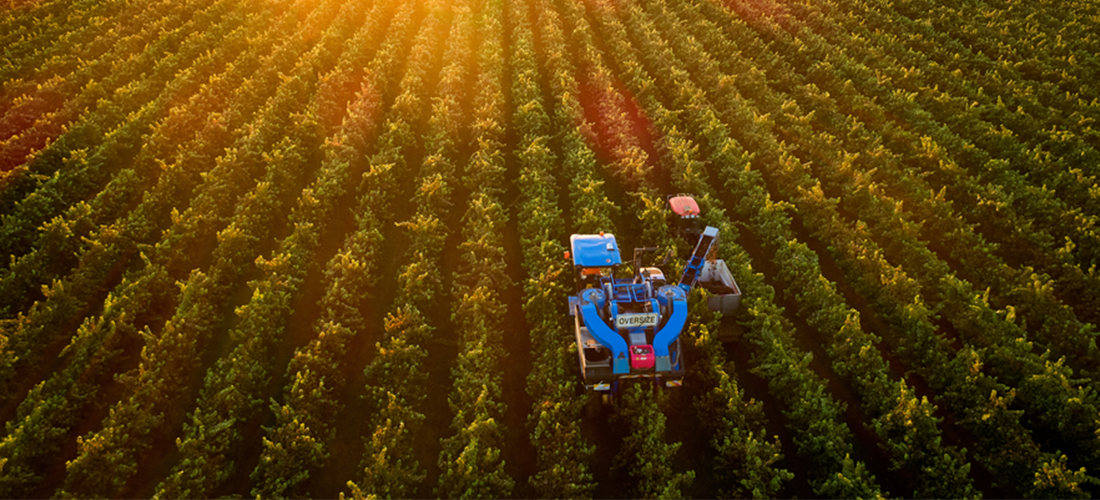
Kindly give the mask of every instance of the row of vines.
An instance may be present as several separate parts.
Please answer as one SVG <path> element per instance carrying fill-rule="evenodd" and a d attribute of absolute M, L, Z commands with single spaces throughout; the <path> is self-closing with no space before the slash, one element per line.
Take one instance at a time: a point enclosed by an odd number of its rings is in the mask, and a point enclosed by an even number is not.
<path fill-rule="evenodd" d="M 1100 496 L 1100 273 L 1100 87 L 1100 8 L 1088 2 L 985 0 L 946 5 L 928 0 L 178 0 L 43 0 L 9 2 L 0 18 L 0 399 L 0 497 L 390 497 L 754 497 L 1086 498 Z M 663 204 L 669 193 L 692 193 L 721 237 L 718 249 L 745 294 L 733 318 L 711 312 L 697 290 L 682 338 L 688 374 L 679 390 L 631 381 L 609 403 L 583 389 L 566 298 L 575 286 L 566 253 L 571 233 L 614 233 L 623 248 L 650 246 L 673 251 L 669 274 L 688 252 Z"/>

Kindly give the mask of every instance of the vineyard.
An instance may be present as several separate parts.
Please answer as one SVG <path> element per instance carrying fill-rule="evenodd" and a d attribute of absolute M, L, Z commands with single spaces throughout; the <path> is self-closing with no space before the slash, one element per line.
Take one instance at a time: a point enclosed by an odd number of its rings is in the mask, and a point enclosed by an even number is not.
<path fill-rule="evenodd" d="M 1096 498 L 1100 488 L 1100 144 L 1100 2 L 1072 0 L 10 0 L 0 16 L 0 421 L 0 498 L 419 497 L 468 498 L 749 497 Z M 584 391 L 567 299 L 575 286 L 567 252 L 571 234 L 614 233 L 624 248 L 655 246 L 687 255 L 663 204 L 669 193 L 693 193 L 706 224 L 722 231 L 719 251 L 744 293 L 738 313 L 722 318 L 695 292 L 683 338 L 687 372 L 680 389 L 628 383 L 611 405 Z"/>

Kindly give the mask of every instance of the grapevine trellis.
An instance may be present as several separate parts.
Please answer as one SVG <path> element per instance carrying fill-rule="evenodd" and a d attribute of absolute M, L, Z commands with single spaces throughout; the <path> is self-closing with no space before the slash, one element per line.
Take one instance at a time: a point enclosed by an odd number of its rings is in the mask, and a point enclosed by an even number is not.
<path fill-rule="evenodd" d="M 1095 325 L 1100 319 L 1100 111 L 1099 6 L 1091 2 L 983 0 L 943 6 L 930 0 L 295 0 L 14 0 L 0 17 L 0 254 L 9 256 L 0 272 L 0 494 L 5 497 L 646 497 L 1094 497 L 1100 494 L 1100 353 Z M 583 391 L 566 299 L 573 284 L 565 252 L 570 233 L 614 232 L 623 244 L 688 251 L 673 234 L 663 203 L 665 193 L 693 193 L 745 297 L 732 318 L 695 306 L 685 333 L 686 385 L 664 392 L 629 383 L 610 407 Z"/>

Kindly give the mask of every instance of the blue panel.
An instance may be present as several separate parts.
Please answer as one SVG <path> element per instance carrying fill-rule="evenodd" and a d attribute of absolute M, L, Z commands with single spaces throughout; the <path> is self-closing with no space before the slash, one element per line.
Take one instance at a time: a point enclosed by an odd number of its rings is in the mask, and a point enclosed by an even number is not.
<path fill-rule="evenodd" d="M 642 302 L 648 299 L 646 284 L 636 284 L 631 280 L 618 280 L 618 283 L 613 287 L 614 301 L 622 303 L 635 303 Z"/>
<path fill-rule="evenodd" d="M 596 340 L 611 351 L 613 362 L 613 374 L 629 373 L 629 362 L 626 355 L 628 347 L 625 339 L 605 323 L 599 316 L 595 302 L 604 295 L 602 291 L 595 289 L 587 289 L 581 292 L 580 309 L 585 325 Z M 620 355 L 625 362 L 619 363 Z"/>
<path fill-rule="evenodd" d="M 671 304 L 671 313 L 664 327 L 656 333 L 653 343 L 654 353 L 659 361 L 662 356 L 669 357 L 668 346 L 675 342 L 685 325 L 688 313 L 687 298 L 683 291 L 677 286 L 666 286 L 659 289 L 658 294 L 667 298 Z"/>
<path fill-rule="evenodd" d="M 586 267 L 608 267 L 622 263 L 618 247 L 613 235 L 609 234 L 602 235 L 585 235 L 573 234 L 571 238 L 572 254 L 574 265 Z"/>
<path fill-rule="evenodd" d="M 613 363 L 613 374 L 628 374 L 630 371 L 629 362 L 624 353 L 624 355 L 614 358 Z"/>

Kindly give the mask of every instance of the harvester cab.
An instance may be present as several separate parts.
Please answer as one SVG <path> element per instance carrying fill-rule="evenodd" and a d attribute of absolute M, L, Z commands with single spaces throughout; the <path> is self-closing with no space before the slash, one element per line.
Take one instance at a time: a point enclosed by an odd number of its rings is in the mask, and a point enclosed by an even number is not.
<path fill-rule="evenodd" d="M 708 307 L 731 315 L 740 303 L 740 292 L 725 263 L 715 258 L 718 241 L 718 229 L 711 227 L 702 228 L 696 233 L 689 232 L 698 219 L 698 206 L 689 195 L 669 197 L 671 209 L 676 216 L 696 219 L 684 223 L 686 238 L 695 233 L 694 249 L 679 278 L 668 279 L 660 267 L 642 267 L 643 254 L 659 252 L 657 248 L 650 247 L 634 249 L 634 277 L 618 278 L 614 275 L 623 262 L 613 234 L 575 234 L 571 236 L 569 257 L 574 267 L 576 293 L 569 297 L 569 313 L 575 320 L 575 336 L 582 375 L 589 389 L 614 395 L 622 379 L 651 379 L 656 386 L 677 387 L 682 384 L 684 369 L 680 335 L 688 318 L 688 294 L 697 285 L 708 291 Z"/>

